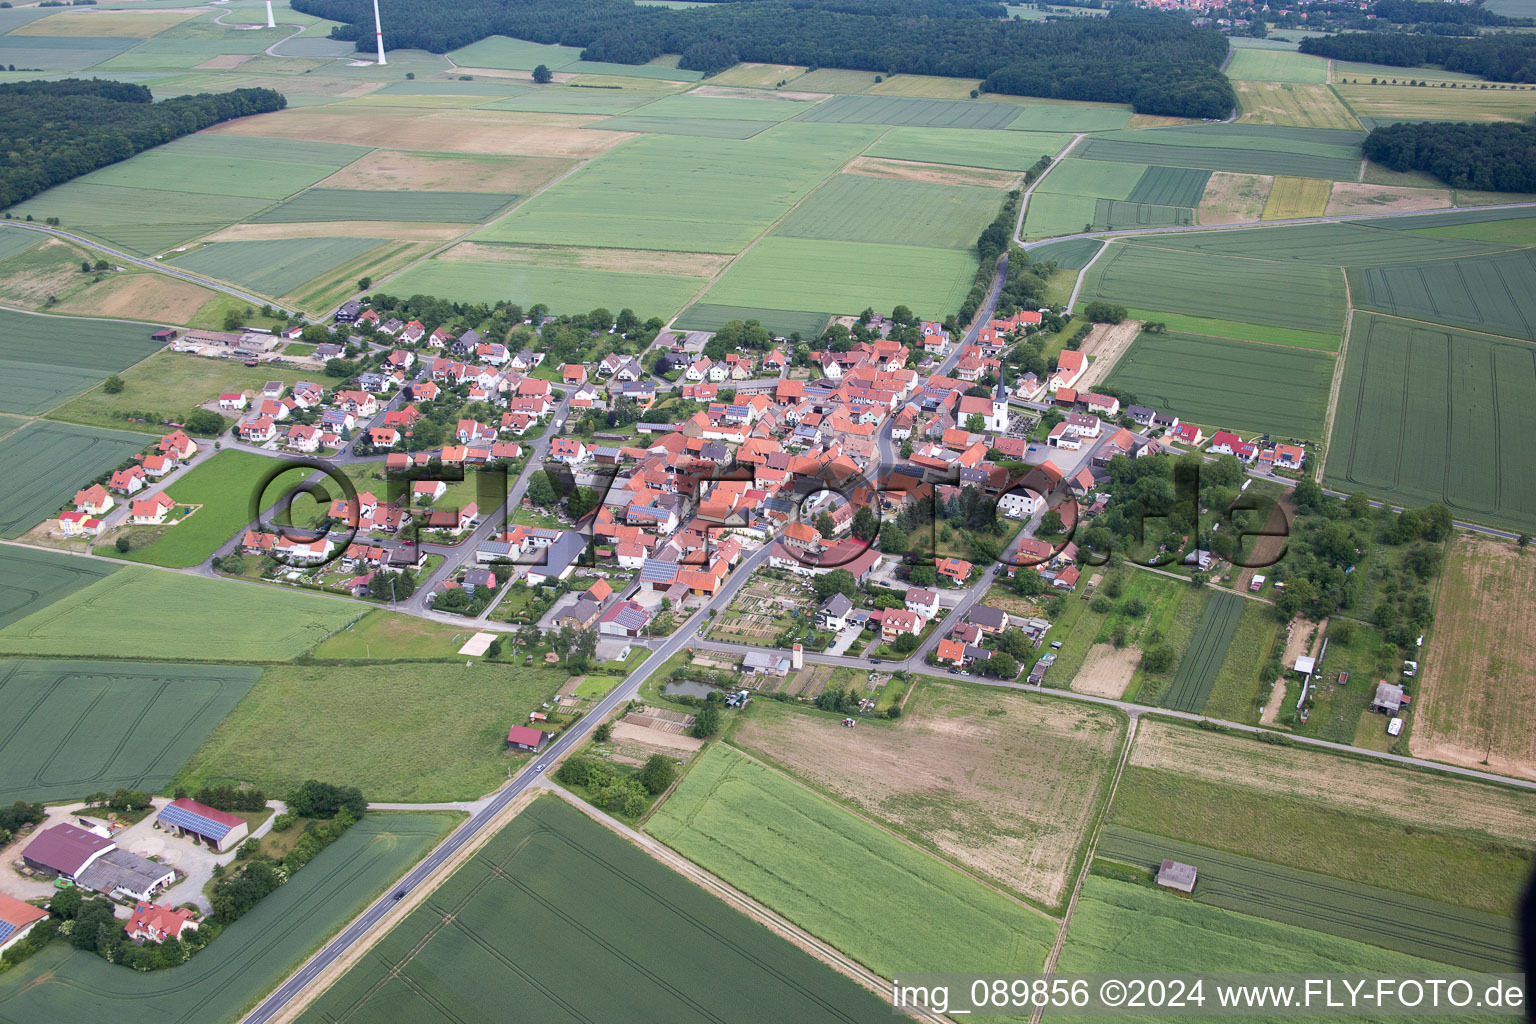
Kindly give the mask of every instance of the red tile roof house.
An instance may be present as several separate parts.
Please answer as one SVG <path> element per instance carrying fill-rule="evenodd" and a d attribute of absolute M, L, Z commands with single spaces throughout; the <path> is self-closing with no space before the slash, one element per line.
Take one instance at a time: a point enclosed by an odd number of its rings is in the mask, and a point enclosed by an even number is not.
<path fill-rule="evenodd" d="M 110 510 L 115 505 L 115 501 L 108 492 L 106 488 L 99 484 L 95 484 L 90 487 L 77 492 L 74 497 L 75 510 L 99 516 Z"/>
<path fill-rule="evenodd" d="M 549 738 L 549 734 L 541 730 L 526 726 L 518 725 L 510 729 L 507 738 L 508 745 L 516 749 L 537 752 Z"/>
<path fill-rule="evenodd" d="M 1172 439 L 1191 446 L 1199 446 L 1204 438 L 1202 431 L 1196 426 L 1185 422 L 1173 430 L 1169 435 Z"/>
<path fill-rule="evenodd" d="M 882 619 L 881 635 L 883 640 L 891 641 L 908 634 L 915 635 L 920 633 L 926 625 L 926 621 L 922 616 L 904 609 L 887 609 Z"/>
<path fill-rule="evenodd" d="M 936 652 L 936 660 L 942 663 L 947 663 L 957 667 L 962 667 L 964 663 L 965 643 L 956 639 L 940 639 Z"/>
<path fill-rule="evenodd" d="M 175 501 L 163 491 L 152 496 L 133 500 L 131 504 L 131 512 L 133 523 L 137 525 L 158 525 L 163 523 L 168 513 L 175 508 Z"/>
<path fill-rule="evenodd" d="M 972 564 L 965 560 L 949 557 L 938 561 L 936 567 L 939 574 L 948 578 L 957 583 L 963 583 L 974 568 Z"/>
<path fill-rule="evenodd" d="M 139 901 L 124 928 L 129 938 L 139 945 L 146 941 L 159 943 L 173 937 L 179 939 L 185 931 L 199 929 L 192 910 L 174 909 L 156 904 Z"/>
<path fill-rule="evenodd" d="M 105 524 L 102 520 L 87 513 L 72 511 L 65 511 L 60 514 L 59 519 L 60 532 L 65 536 L 99 536 Z"/>
<path fill-rule="evenodd" d="M 3 952 L 22 940 L 37 922 L 48 917 L 47 912 L 0 892 L 0 952 Z"/>

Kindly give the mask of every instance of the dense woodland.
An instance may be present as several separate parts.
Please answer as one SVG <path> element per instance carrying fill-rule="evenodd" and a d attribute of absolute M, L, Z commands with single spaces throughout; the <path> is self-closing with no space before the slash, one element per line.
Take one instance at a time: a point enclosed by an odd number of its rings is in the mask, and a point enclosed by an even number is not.
<path fill-rule="evenodd" d="M 1212 30 L 1195 28 L 1181 17 L 1131 9 L 1115 10 L 1109 17 L 1042 22 L 1007 21 L 1003 6 L 984 0 L 760 0 L 679 10 L 635 5 L 628 0 L 460 0 L 449 8 L 433 0 L 396 0 L 390 5 L 384 38 L 390 46 L 445 52 L 493 35 L 583 47 L 585 59 L 638 65 L 668 53 L 681 53 L 681 68 L 711 73 L 748 61 L 985 79 L 983 90 L 1019 95 L 1131 103 L 1138 112 L 1209 118 L 1226 117 L 1236 105 L 1232 88 L 1219 68 L 1227 53 L 1227 40 Z M 298 11 L 345 23 L 332 34 L 366 49 L 373 45 L 372 9 L 366 0 L 293 0 Z"/>
<path fill-rule="evenodd" d="M 0 85 L 0 207 L 10 206 L 63 182 L 225 120 L 282 109 L 287 102 L 279 92 L 263 88 L 246 88 L 218 94 L 199 94 L 154 102 L 150 90 L 141 85 L 99 80 L 70 79 L 58 81 L 29 81 Z"/>
<path fill-rule="evenodd" d="M 1300 52 L 1341 60 L 1401 67 L 1440 66 L 1448 70 L 1505 82 L 1536 82 L 1536 34 L 1496 33 L 1469 37 L 1393 32 L 1366 32 L 1304 38 L 1300 44 Z"/>
<path fill-rule="evenodd" d="M 1396 171 L 1416 170 L 1430 173 L 1456 188 L 1506 192 L 1536 192 L 1536 126 L 1509 123 L 1406 122 L 1374 129 L 1363 142 L 1363 155 Z"/>

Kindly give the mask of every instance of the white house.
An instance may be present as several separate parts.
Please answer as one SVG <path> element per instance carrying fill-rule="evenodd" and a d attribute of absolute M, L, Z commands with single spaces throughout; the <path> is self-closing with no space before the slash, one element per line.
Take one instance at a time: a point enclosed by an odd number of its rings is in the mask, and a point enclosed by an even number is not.
<path fill-rule="evenodd" d="M 1003 493 L 997 500 L 997 511 L 1008 518 L 1019 520 L 1027 520 L 1037 512 L 1043 503 L 1043 497 L 1034 491 L 1026 488 L 1021 488 Z"/>

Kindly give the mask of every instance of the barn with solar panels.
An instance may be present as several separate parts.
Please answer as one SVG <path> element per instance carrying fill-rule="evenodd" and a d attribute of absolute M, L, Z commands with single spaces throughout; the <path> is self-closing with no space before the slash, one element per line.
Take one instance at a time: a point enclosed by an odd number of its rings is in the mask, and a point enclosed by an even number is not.
<path fill-rule="evenodd" d="M 47 912 L 0 892 L 0 953 L 23 940 L 34 924 L 48 917 Z"/>
<path fill-rule="evenodd" d="M 181 836 L 193 836 L 199 838 L 215 851 L 222 853 L 234 848 L 248 835 L 248 826 L 245 820 L 237 816 L 186 798 L 173 801 L 160 811 L 156 819 L 160 827 Z"/>

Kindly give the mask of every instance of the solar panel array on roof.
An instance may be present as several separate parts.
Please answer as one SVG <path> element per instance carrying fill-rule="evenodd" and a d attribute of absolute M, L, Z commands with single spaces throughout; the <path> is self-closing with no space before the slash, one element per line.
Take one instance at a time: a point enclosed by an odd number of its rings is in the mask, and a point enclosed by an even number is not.
<path fill-rule="evenodd" d="M 0 921 L 0 945 L 5 942 L 18 930 L 18 926 L 13 925 L 8 922 Z"/>
<path fill-rule="evenodd" d="M 677 563 L 651 559 L 647 559 L 642 566 L 640 576 L 641 582 L 669 582 L 674 579 L 677 571 Z"/>
<path fill-rule="evenodd" d="M 158 819 L 186 830 L 219 841 L 235 826 L 215 820 L 184 807 L 176 806 L 174 803 L 165 807 L 158 815 Z"/>

